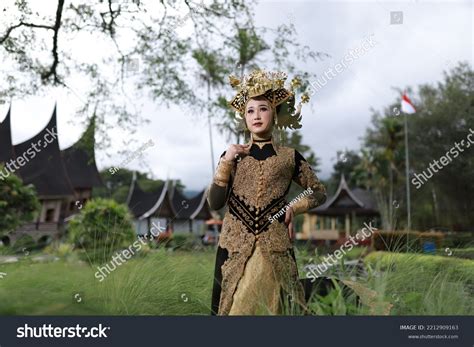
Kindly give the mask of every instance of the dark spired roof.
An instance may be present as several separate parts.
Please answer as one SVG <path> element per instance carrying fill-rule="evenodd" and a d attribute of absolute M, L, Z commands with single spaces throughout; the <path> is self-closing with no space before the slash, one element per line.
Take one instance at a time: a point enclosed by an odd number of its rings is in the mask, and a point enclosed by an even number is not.
<path fill-rule="evenodd" d="M 68 196 L 75 195 L 65 167 L 61 157 L 57 135 L 56 105 L 51 118 L 44 129 L 32 138 L 13 147 L 17 158 L 22 156 L 29 161 L 22 167 L 18 171 L 25 184 L 33 184 L 36 188 L 37 192 L 39 196 Z M 46 140 L 51 141 L 48 144 Z"/>
<path fill-rule="evenodd" d="M 68 174 L 73 187 L 76 189 L 98 187 L 103 186 L 103 183 L 97 168 L 95 160 L 95 116 L 91 120 L 89 125 L 79 140 L 69 148 L 65 149 L 61 152 L 65 165 Z"/>
<path fill-rule="evenodd" d="M 365 190 L 358 188 L 351 190 L 348 186 L 344 176 L 342 174 L 338 189 L 335 194 L 322 205 L 309 211 L 309 213 L 320 215 L 333 215 L 331 216 L 349 214 L 353 212 L 359 215 L 375 215 L 379 214 L 374 196 L 370 191 Z"/>
<path fill-rule="evenodd" d="M 149 217 L 174 218 L 174 212 L 170 203 L 168 192 L 169 182 L 167 181 L 157 189 L 151 192 L 144 192 L 139 186 L 136 180 L 135 174 L 132 181 L 127 203 L 134 217 L 138 219 L 144 219 Z"/>
<path fill-rule="evenodd" d="M 11 105 L 6 117 L 0 125 L 0 164 L 1 162 L 5 163 L 14 157 L 14 153 L 12 144 L 11 133 L 11 122 L 10 124 Z"/>
<path fill-rule="evenodd" d="M 195 196 L 191 198 L 187 198 L 175 187 L 173 190 L 173 194 L 171 199 L 173 208 L 176 212 L 175 219 L 208 219 L 213 218 L 211 214 L 208 207 L 205 194 L 205 190 L 202 191 Z"/>

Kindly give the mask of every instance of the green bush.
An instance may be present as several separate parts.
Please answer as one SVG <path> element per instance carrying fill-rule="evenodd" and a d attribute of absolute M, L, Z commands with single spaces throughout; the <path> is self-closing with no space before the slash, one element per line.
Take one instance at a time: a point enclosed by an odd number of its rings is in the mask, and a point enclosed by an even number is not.
<path fill-rule="evenodd" d="M 453 258 L 454 257 L 469 259 L 474 260 L 474 247 L 469 247 L 471 248 L 451 249 L 452 253 L 450 252 L 447 254 L 452 254 Z M 442 250 L 444 251 L 442 252 L 446 254 L 446 250 Z"/>
<path fill-rule="evenodd" d="M 23 235 L 14 243 L 13 247 L 13 251 L 16 253 L 20 253 L 24 251 L 25 250 L 30 251 L 36 248 L 36 244 L 33 238 L 29 235 Z"/>
<path fill-rule="evenodd" d="M 373 266 L 377 263 L 382 270 L 392 269 L 397 271 L 401 271 L 415 268 L 420 269 L 427 273 L 435 275 L 439 273 L 443 273 L 455 280 L 462 280 L 474 285 L 474 261 L 467 259 L 460 259 L 455 257 L 451 257 L 430 255 L 410 253 L 373 252 L 364 258 L 365 264 Z"/>
<path fill-rule="evenodd" d="M 443 244 L 444 236 L 443 232 L 424 232 L 410 231 L 409 233 L 401 231 L 388 232 L 380 231 L 374 232 L 373 241 L 374 249 L 378 251 L 406 252 L 421 251 L 425 242 L 431 242 L 435 243 L 437 249 L 441 248 Z"/>
<path fill-rule="evenodd" d="M 464 248 L 472 246 L 474 246 L 474 233 L 470 232 L 453 232 L 445 235 L 445 238 L 443 242 L 443 247 L 452 248 Z"/>
<path fill-rule="evenodd" d="M 136 238 L 131 219 L 127 206 L 119 204 L 112 200 L 99 198 L 89 201 L 78 216 L 69 222 L 69 236 L 72 243 L 78 248 L 82 249 L 81 257 L 86 260 L 92 263 L 109 261 L 112 254 L 121 248 L 129 246 Z"/>
<path fill-rule="evenodd" d="M 344 258 L 347 260 L 355 260 L 363 257 L 367 252 L 368 248 L 366 247 L 355 247 L 350 250 L 351 251 L 346 252 L 346 254 Z"/>
<path fill-rule="evenodd" d="M 173 234 L 172 238 L 168 246 L 172 247 L 174 249 L 187 250 L 185 251 L 194 250 L 200 248 L 201 248 L 202 244 L 197 236 L 193 234 Z"/>
<path fill-rule="evenodd" d="M 37 197 L 35 188 L 30 185 L 23 185 L 22 180 L 13 174 L 9 174 L 7 178 L 0 176 L 0 236 L 13 230 L 23 224 L 34 220 L 40 208 L 40 204 Z M 4 167 L 0 162 L 0 172 Z"/>

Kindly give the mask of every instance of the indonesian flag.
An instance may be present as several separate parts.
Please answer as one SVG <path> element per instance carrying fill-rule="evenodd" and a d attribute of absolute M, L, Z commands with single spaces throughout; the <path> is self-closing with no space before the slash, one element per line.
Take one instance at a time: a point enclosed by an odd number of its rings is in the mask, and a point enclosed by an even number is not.
<path fill-rule="evenodd" d="M 402 112 L 406 113 L 407 114 L 412 114 L 417 113 L 413 104 L 406 94 L 406 92 L 404 92 L 402 96 L 401 107 Z"/>

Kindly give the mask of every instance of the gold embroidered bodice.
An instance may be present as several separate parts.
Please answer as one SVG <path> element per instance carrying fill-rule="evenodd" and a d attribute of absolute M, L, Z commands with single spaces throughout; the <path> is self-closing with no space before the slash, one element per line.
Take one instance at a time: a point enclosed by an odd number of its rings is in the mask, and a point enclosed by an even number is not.
<path fill-rule="evenodd" d="M 219 245 L 233 252 L 251 251 L 255 241 L 260 241 L 263 251 L 284 251 L 292 247 L 288 234 L 287 227 L 284 223 L 285 213 L 277 213 L 285 210 L 288 203 L 285 199 L 293 180 L 303 188 L 307 194 L 297 201 L 290 204 L 296 215 L 317 206 L 325 200 L 325 188 L 319 181 L 308 162 L 295 149 L 287 147 L 274 147 L 271 142 L 263 144 L 252 143 L 249 155 L 234 163 L 231 173 L 231 178 L 227 195 L 227 210 L 225 214 Z M 278 214 L 278 218 L 274 217 Z"/>

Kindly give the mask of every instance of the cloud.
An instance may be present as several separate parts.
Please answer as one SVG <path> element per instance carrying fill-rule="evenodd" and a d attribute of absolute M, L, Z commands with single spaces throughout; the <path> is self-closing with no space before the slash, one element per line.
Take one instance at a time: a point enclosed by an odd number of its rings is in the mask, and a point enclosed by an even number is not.
<path fill-rule="evenodd" d="M 279 24 L 293 22 L 298 32 L 300 42 L 318 51 L 329 53 L 333 58 L 306 65 L 311 71 L 320 74 L 340 60 L 348 50 L 357 46 L 368 35 L 373 34 L 379 44 L 357 60 L 312 97 L 312 108 L 307 106 L 303 109 L 303 139 L 322 160 L 320 177 L 326 178 L 330 175 L 337 149 L 359 149 L 360 138 L 370 123 L 370 107 L 380 110 L 397 97 L 391 87 L 415 86 L 424 83 L 435 83 L 441 79 L 443 71 L 461 61 L 472 61 L 471 3 L 467 2 L 426 3 L 418 1 L 396 3 L 347 1 L 334 3 L 312 2 L 271 2 L 263 1 L 255 7 L 256 25 L 275 27 Z M 144 159 L 156 177 L 164 179 L 168 176 L 181 179 L 188 189 L 198 190 L 203 188 L 211 182 L 211 160 L 206 116 L 199 120 L 199 114 L 191 114 L 176 107 L 157 107 L 152 100 L 144 100 L 143 115 L 152 120 L 150 124 L 141 127 L 136 134 L 131 135 L 141 144 L 152 139 L 156 145 L 145 152 Z M 14 101 L 13 137 L 15 144 L 31 137 L 45 125 L 50 116 L 56 97 L 46 98 L 30 98 L 23 101 Z M 58 97 L 58 116 L 61 148 L 72 144 L 84 130 L 67 124 L 74 116 L 74 104 Z M 221 134 L 214 127 L 214 164 L 229 145 Z M 109 153 L 117 153 L 123 150 L 123 132 L 113 129 L 110 134 L 114 140 Z M 97 153 L 97 161 L 100 168 L 119 163 L 123 158 L 108 157 L 103 153 Z M 390 11 L 403 11 L 403 25 L 390 25 Z M 0 106 L 0 120 L 6 113 L 8 105 L 4 104 Z M 139 162 L 130 162 L 130 168 L 140 168 Z"/>

